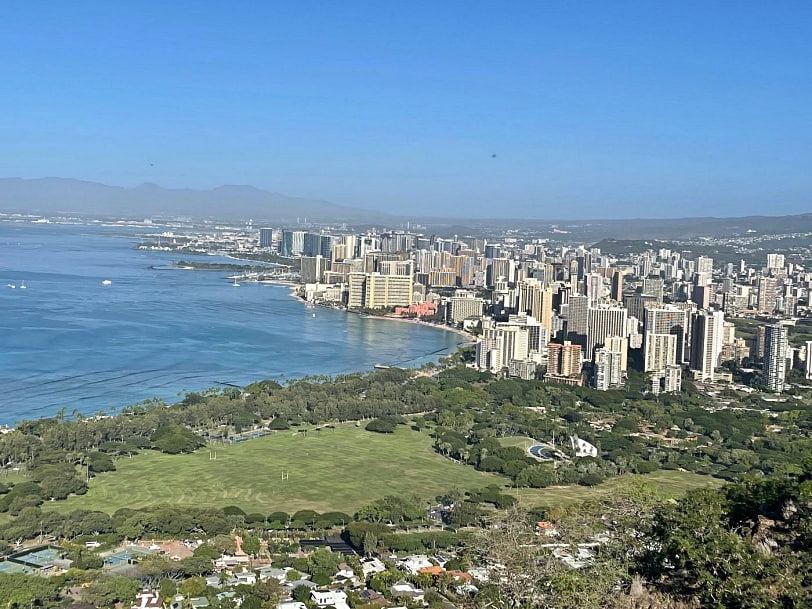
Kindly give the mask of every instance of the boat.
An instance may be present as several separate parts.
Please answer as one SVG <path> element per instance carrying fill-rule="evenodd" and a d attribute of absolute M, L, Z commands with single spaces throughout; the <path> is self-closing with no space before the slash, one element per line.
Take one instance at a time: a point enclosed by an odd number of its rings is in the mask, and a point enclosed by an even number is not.
<path fill-rule="evenodd" d="M 15 289 L 16 287 L 16 285 L 12 283 L 10 283 L 6 285 L 8 288 Z"/>
<path fill-rule="evenodd" d="M 237 279 L 235 276 L 233 282 L 232 286 L 235 287 L 240 287 L 240 285 L 237 281 Z"/>
<path fill-rule="evenodd" d="M 24 280 L 22 280 L 20 285 L 19 288 L 22 289 L 26 289 L 26 286 Z"/>
<path fill-rule="evenodd" d="M 388 365 L 383 364 L 377 363 L 379 364 L 374 364 L 373 368 L 375 369 L 379 369 L 383 370 L 388 369 L 391 367 Z"/>
<path fill-rule="evenodd" d="M 103 286 L 104 285 L 111 285 L 112 283 L 112 281 L 108 279 L 106 279 L 101 282 Z"/>

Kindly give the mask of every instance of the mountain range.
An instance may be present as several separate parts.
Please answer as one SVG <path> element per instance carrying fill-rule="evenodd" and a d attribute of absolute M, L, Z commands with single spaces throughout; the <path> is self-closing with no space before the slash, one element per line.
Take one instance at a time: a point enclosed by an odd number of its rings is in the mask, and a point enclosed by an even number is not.
<path fill-rule="evenodd" d="M 149 183 L 127 188 L 80 180 L 49 177 L 37 179 L 0 178 L 0 211 L 45 214 L 74 214 L 134 218 L 161 216 L 186 216 L 199 219 L 212 218 L 224 220 L 253 218 L 258 221 L 288 222 L 297 220 L 354 222 L 386 219 L 386 214 L 312 199 L 292 197 L 243 185 L 225 185 L 209 190 L 185 189 L 168 189 Z"/>
<path fill-rule="evenodd" d="M 170 189 L 147 183 L 128 188 L 81 180 L 49 177 L 40 179 L 0 178 L 0 211 L 46 215 L 82 215 L 128 219 L 184 217 L 200 220 L 237 221 L 254 220 L 255 225 L 265 222 L 273 226 L 298 224 L 302 222 L 331 223 L 341 222 L 354 227 L 385 226 L 394 227 L 417 221 L 429 232 L 446 235 L 478 235 L 492 237 L 496 231 L 520 228 L 539 237 L 593 243 L 605 238 L 624 239 L 689 239 L 708 236 L 745 238 L 758 235 L 812 233 L 812 214 L 777 216 L 569 220 L 563 219 L 517 219 L 509 217 L 509 205 L 505 217 L 486 219 L 468 217 L 465 209 L 455 218 L 406 217 L 313 199 L 292 197 L 246 185 L 226 185 L 208 190 L 194 189 Z"/>

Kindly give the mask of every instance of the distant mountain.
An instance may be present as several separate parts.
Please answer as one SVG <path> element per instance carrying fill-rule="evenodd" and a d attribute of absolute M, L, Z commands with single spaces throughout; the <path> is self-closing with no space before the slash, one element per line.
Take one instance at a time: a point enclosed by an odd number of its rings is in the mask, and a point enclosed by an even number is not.
<path fill-rule="evenodd" d="M 38 179 L 0 178 L 0 210 L 15 212 L 46 214 L 57 214 L 61 213 L 134 218 L 157 216 L 185 216 L 199 219 L 212 218 L 223 220 L 252 218 L 256 221 L 278 222 L 295 220 L 356 222 L 361 221 L 382 221 L 391 217 L 380 213 L 318 200 L 291 197 L 259 189 L 252 186 L 226 185 L 209 190 L 181 189 L 166 189 L 154 184 L 146 183 L 133 188 L 126 188 L 79 180 L 49 177 Z"/>

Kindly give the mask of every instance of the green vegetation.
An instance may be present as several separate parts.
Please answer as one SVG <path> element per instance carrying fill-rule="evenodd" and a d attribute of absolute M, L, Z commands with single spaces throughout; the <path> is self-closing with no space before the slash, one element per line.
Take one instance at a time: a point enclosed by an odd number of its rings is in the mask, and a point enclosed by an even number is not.
<path fill-rule="evenodd" d="M 668 498 L 678 498 L 690 491 L 702 488 L 720 488 L 724 482 L 713 477 L 675 470 L 660 470 L 643 475 L 635 475 L 629 474 L 607 480 L 598 486 L 590 487 L 576 485 L 553 487 L 538 489 L 511 489 L 507 491 L 517 498 L 523 508 L 563 506 L 567 506 L 601 498 L 607 498 L 615 493 L 623 491 L 643 481 L 661 496 Z"/>
<path fill-rule="evenodd" d="M 352 512 L 376 498 L 391 494 L 436 494 L 450 487 L 474 488 L 504 481 L 500 476 L 477 472 L 434 453 L 430 434 L 399 425 L 393 434 L 369 433 L 351 423 L 306 433 L 288 431 L 232 445 L 218 445 L 190 454 L 177 456 L 148 451 L 131 458 L 120 458 L 115 462 L 117 471 L 101 474 L 92 479 L 87 494 L 46 506 L 65 511 L 78 509 L 101 510 L 111 513 L 122 507 L 139 507 L 162 504 L 220 507 L 237 504 L 247 512 L 293 511 L 308 508 L 320 511 L 339 510 Z"/>

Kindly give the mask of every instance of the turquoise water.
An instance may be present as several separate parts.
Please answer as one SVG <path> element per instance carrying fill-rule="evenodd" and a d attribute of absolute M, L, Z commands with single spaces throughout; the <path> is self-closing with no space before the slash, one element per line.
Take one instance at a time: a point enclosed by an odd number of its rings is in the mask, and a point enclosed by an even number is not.
<path fill-rule="evenodd" d="M 292 297 L 287 286 L 244 283 L 234 288 L 223 272 L 150 268 L 166 266 L 190 255 L 135 250 L 138 239 L 131 229 L 49 224 L 0 224 L 0 424 L 12 424 L 20 419 L 50 416 L 64 406 L 68 416 L 75 410 L 87 415 L 157 397 L 172 403 L 185 391 L 199 391 L 213 386 L 242 385 L 264 378 L 279 380 L 308 375 L 331 375 L 368 370 L 375 364 L 413 366 L 452 353 L 461 341 L 459 335 L 419 325 L 367 318 L 323 308 L 309 309 Z M 6 287 L 24 282 L 27 289 Z M 206 262 L 219 261 L 214 257 L 205 257 Z"/>

